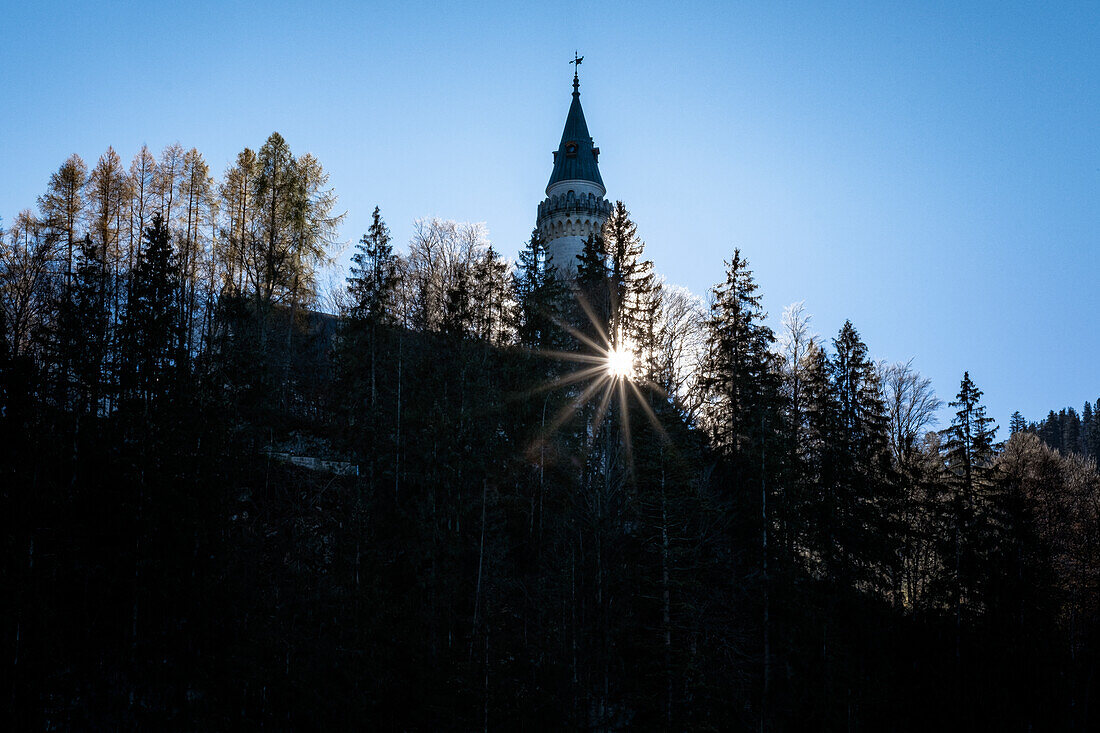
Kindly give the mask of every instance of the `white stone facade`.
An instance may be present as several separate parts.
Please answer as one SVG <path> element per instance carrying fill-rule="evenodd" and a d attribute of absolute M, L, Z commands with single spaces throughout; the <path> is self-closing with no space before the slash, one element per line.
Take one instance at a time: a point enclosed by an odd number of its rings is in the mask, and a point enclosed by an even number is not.
<path fill-rule="evenodd" d="M 541 239 L 547 244 L 548 266 L 555 267 L 560 277 L 571 277 L 576 270 L 577 260 L 589 236 L 600 233 L 610 213 L 611 205 L 603 197 L 605 192 L 603 187 L 593 182 L 577 180 L 555 182 L 547 188 L 547 198 L 538 207 L 537 227 Z"/>

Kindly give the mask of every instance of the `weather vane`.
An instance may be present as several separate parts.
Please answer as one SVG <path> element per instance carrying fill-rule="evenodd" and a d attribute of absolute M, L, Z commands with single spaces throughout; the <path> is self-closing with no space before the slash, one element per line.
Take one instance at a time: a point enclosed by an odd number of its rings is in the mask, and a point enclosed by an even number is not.
<path fill-rule="evenodd" d="M 579 83 L 578 73 L 579 67 L 583 60 L 583 57 L 578 56 L 577 52 L 575 49 L 574 60 L 568 62 L 575 66 L 574 81 L 574 90 L 575 94 L 578 91 Z"/>

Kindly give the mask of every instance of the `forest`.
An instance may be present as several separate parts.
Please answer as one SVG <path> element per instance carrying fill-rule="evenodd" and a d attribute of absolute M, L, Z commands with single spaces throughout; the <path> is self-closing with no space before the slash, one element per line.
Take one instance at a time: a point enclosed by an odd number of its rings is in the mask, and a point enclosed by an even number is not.
<path fill-rule="evenodd" d="M 824 339 L 798 303 L 771 329 L 745 250 L 733 248 L 705 298 L 668 284 L 655 271 L 627 207 L 617 201 L 601 236 L 589 238 L 570 278 L 551 266 L 536 231 L 511 260 L 490 244 L 483 225 L 423 218 L 406 246 L 396 246 L 378 207 L 340 287 L 326 291 L 342 218 L 322 164 L 274 133 L 255 151 L 246 147 L 218 180 L 197 149 L 140 150 L 129 165 L 111 148 L 90 167 L 76 154 L 60 164 L 39 199 L 0 228 L 0 514 L 4 520 L 0 620 L 7 730 L 849 730 L 1094 730 L 1100 656 L 1100 402 L 997 429 L 967 371 L 942 398 L 912 364 L 877 362 L 851 321 Z"/>

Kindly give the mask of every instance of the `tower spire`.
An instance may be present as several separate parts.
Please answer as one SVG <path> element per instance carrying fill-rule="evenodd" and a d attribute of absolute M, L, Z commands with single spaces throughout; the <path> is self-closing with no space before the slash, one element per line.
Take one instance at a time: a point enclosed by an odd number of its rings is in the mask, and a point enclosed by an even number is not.
<path fill-rule="evenodd" d="M 583 58 L 576 51 L 570 63 L 574 65 L 573 93 L 560 143 L 554 155 L 554 166 L 546 190 L 546 199 L 539 205 L 537 223 L 539 234 L 547 247 L 548 260 L 562 277 L 571 277 L 585 242 L 590 236 L 599 235 L 610 213 L 611 206 L 604 197 L 606 192 L 599 170 L 598 161 L 599 152 L 589 132 L 580 101 L 578 68 Z"/>

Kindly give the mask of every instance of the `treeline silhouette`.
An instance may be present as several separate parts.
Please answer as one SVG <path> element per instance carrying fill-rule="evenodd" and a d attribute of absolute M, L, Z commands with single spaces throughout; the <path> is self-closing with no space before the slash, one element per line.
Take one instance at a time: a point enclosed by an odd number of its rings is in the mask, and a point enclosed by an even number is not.
<path fill-rule="evenodd" d="M 1100 416 L 1095 411 L 1094 405 L 1086 400 L 1080 414 L 1072 407 L 1060 409 L 1056 414 L 1052 409 L 1045 418 L 1038 422 L 1029 422 L 1017 411 L 1011 416 L 1010 429 L 1013 433 L 1026 431 L 1036 434 L 1044 444 L 1060 452 L 1077 454 L 1095 461 L 1100 457 Z"/>
<path fill-rule="evenodd" d="M 378 208 L 355 253 L 347 284 L 322 305 L 316 284 L 340 220 L 322 166 L 274 133 L 256 153 L 246 149 L 216 184 L 199 152 L 170 145 L 158 159 L 143 148 L 127 170 L 110 149 L 91 171 L 74 155 L 51 177 L 47 192 L 0 236 L 0 512 L 5 519 L 0 615 L 9 729 L 296 729 L 1087 730 L 1095 726 L 1100 508 L 1095 414 L 1051 416 L 1039 427 L 1014 418 L 1011 437 L 999 444 L 979 389 L 965 373 L 941 431 L 933 428 L 943 403 L 910 363 L 877 364 L 850 322 L 828 341 L 816 336 L 801 305 L 788 308 L 778 334 L 766 325 L 756 282 L 741 251 L 734 251 L 708 305 L 657 278 L 626 207 L 617 203 L 601 237 L 590 238 L 569 279 L 547 265 L 544 245 L 534 233 L 512 266 L 489 245 L 481 226 L 419 220 L 406 252 L 398 254 Z M 633 368 L 608 372 L 610 353 L 627 354 Z"/>

